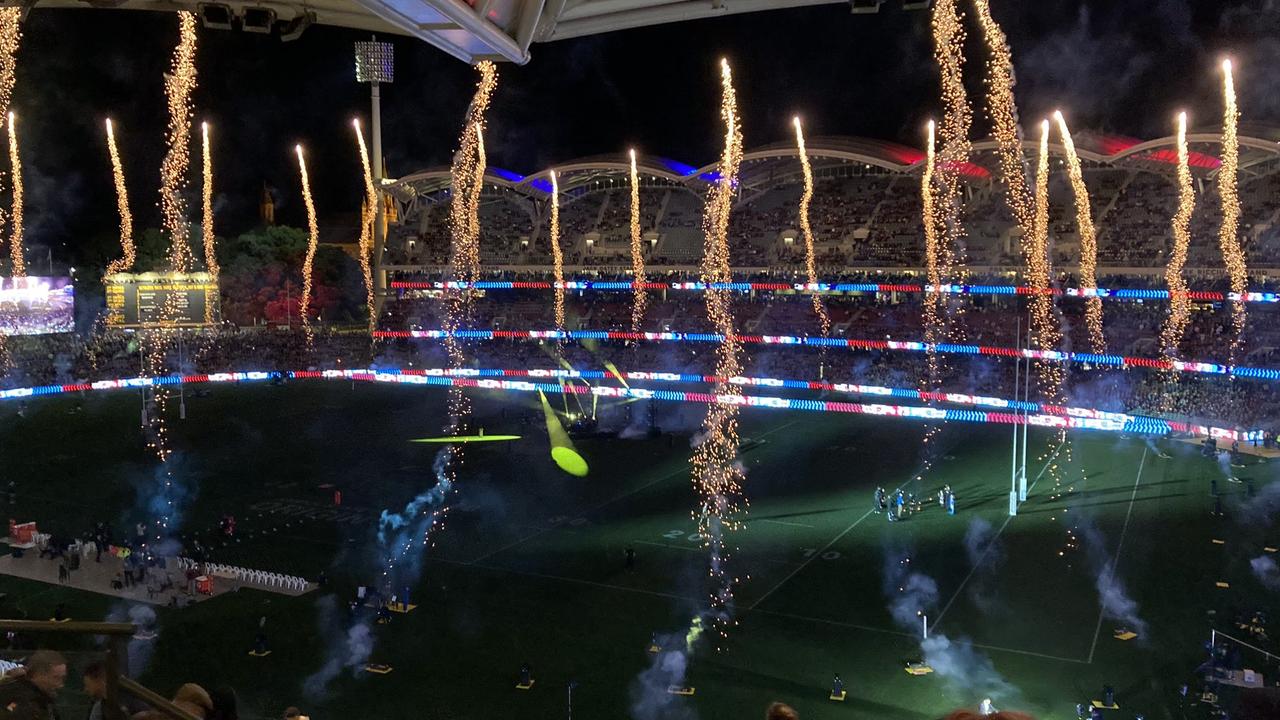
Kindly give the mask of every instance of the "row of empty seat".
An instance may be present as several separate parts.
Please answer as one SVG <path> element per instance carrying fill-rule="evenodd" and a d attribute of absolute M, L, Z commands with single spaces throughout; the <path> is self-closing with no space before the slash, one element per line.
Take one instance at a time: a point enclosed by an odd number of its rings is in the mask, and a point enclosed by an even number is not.
<path fill-rule="evenodd" d="M 205 563 L 205 573 L 220 577 L 231 578 L 244 582 L 297 591 L 305 591 L 308 584 L 306 580 L 301 577 L 229 565 L 214 563 Z M 179 557 L 177 561 L 179 567 L 185 570 L 196 567 L 199 563 L 189 558 Z"/>

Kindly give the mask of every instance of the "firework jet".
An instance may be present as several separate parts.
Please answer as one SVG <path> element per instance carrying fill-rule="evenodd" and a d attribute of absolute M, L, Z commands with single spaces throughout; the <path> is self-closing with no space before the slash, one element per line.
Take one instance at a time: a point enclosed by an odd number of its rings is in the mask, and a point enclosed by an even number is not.
<path fill-rule="evenodd" d="M 11 110 L 8 114 L 8 134 L 9 156 L 11 165 L 12 189 L 11 225 L 10 244 L 12 272 L 14 276 L 26 276 L 23 241 L 23 228 L 24 224 L 23 213 L 23 186 L 21 165 L 14 113 Z"/>
<path fill-rule="evenodd" d="M 1040 350 L 1057 350 L 1062 338 L 1061 331 L 1051 290 L 1052 265 L 1049 249 L 1049 208 L 1048 199 L 1050 122 L 1042 121 L 1035 184 L 1033 218 L 1030 237 L 1024 244 L 1028 266 L 1028 282 L 1036 291 L 1030 299 L 1032 336 L 1032 342 Z M 1037 381 L 1042 395 L 1051 402 L 1059 404 L 1065 402 L 1065 372 L 1060 364 L 1036 361 Z"/>
<path fill-rule="evenodd" d="M 927 141 L 926 158 L 921 187 L 922 210 L 925 241 L 926 274 L 928 285 L 936 288 L 943 283 L 940 266 L 939 237 L 940 222 L 935 204 L 936 139 L 935 135 L 936 127 L 934 121 L 930 120 L 927 126 Z M 939 357 L 934 346 L 944 337 L 942 320 L 945 298 L 940 292 L 926 293 L 923 299 L 923 320 L 925 339 L 929 349 L 926 357 L 929 383 L 939 380 Z"/>
<path fill-rule="evenodd" d="M 1219 242 L 1234 298 L 1232 304 L 1232 318 L 1234 334 L 1231 349 L 1231 364 L 1235 363 L 1235 356 L 1241 348 L 1246 318 L 1246 305 L 1242 296 L 1247 292 L 1247 269 L 1245 256 L 1240 244 L 1238 233 L 1240 206 L 1238 195 L 1238 181 L 1239 163 L 1237 130 L 1239 117 L 1234 87 L 1231 60 L 1224 60 L 1222 65 L 1224 109 L 1221 145 L 1222 158 L 1217 177 L 1222 219 L 1219 234 Z"/>
<path fill-rule="evenodd" d="M 936 251 L 941 280 L 945 282 L 965 282 L 965 232 L 961 223 L 962 189 L 960 174 L 969 161 L 971 150 L 969 138 L 972 115 L 962 75 L 965 34 L 955 0 L 937 0 L 932 18 L 934 53 L 939 66 L 942 98 L 945 109 L 943 120 L 938 129 L 941 145 L 933 175 L 937 188 L 934 199 L 934 211 L 941 233 Z M 948 331 L 955 329 L 949 318 L 944 318 Z"/>
<path fill-rule="evenodd" d="M 1023 235 L 1023 252 L 1030 272 L 1032 250 L 1028 246 L 1034 220 L 1034 204 L 1028 185 L 1016 104 L 1013 92 L 1015 81 L 1012 54 L 1005 35 L 999 24 L 992 17 L 988 0 L 973 0 L 978 20 L 982 29 L 984 42 L 990 55 L 984 80 L 988 90 L 988 112 L 992 122 L 1003 179 L 1005 183 L 1007 204 Z"/>
<path fill-rule="evenodd" d="M 166 139 L 167 151 L 161 165 L 161 207 L 163 228 L 170 236 L 170 268 L 173 272 L 184 273 L 191 271 L 192 256 L 189 244 L 189 225 L 183 193 L 187 183 L 186 175 L 189 165 L 189 136 L 191 128 L 191 95 L 196 86 L 197 78 L 195 64 L 196 42 L 196 18 L 192 12 L 179 12 L 180 35 L 165 82 L 169 121 Z"/>
<path fill-rule="evenodd" d="M 984 80 L 987 87 L 987 104 L 1006 192 L 1006 203 L 1022 235 L 1021 247 L 1025 264 L 1028 285 L 1037 291 L 1030 299 L 1032 342 L 1037 349 L 1056 350 L 1061 339 L 1061 331 L 1050 290 L 1051 264 L 1048 248 L 1047 173 L 1048 124 L 1043 122 L 1040 145 L 1042 166 L 1037 166 L 1036 186 L 1034 195 L 1028 185 L 1027 171 L 1023 150 L 1023 141 L 1013 89 L 1016 83 L 1012 53 L 1002 28 L 992 15 L 988 0 L 974 0 L 974 7 L 989 55 Z M 1035 366 L 1038 386 L 1054 402 L 1062 402 L 1064 374 L 1055 364 L 1036 362 Z"/>
<path fill-rule="evenodd" d="M 213 206 L 212 199 L 213 175 L 208 122 L 201 122 L 202 148 L 202 237 L 205 262 L 207 270 L 216 285 L 220 270 L 216 259 L 215 248 L 215 236 L 213 226 Z M 206 312 L 211 309 L 207 307 Z"/>
<path fill-rule="evenodd" d="M 485 168 L 482 128 L 486 111 L 497 82 L 496 67 L 492 62 L 484 61 L 476 65 L 481 77 L 469 106 L 451 168 L 451 195 L 450 218 L 451 243 L 450 280 L 474 281 L 479 273 L 479 201 Z M 378 537 L 386 563 L 382 572 L 388 591 L 392 591 L 391 581 L 398 579 L 397 587 L 408 587 L 416 580 L 421 568 L 421 559 L 409 553 L 418 544 L 425 548 L 430 544 L 432 531 L 443 522 L 457 477 L 457 469 L 461 461 L 461 445 L 446 445 L 435 456 L 432 467 L 435 484 L 418 495 L 398 513 L 382 512 Z M 454 333 L 471 318 L 471 290 L 451 290 L 446 297 L 445 325 L 451 333 L 444 341 L 452 369 L 462 368 L 466 357 Z M 459 387 L 450 389 L 447 418 L 443 430 L 446 435 L 462 435 L 470 409 L 468 400 Z M 395 578 L 398 567 L 400 577 Z"/>
<path fill-rule="evenodd" d="M 21 40 L 21 26 L 23 7 L 0 7 L 0 111 L 7 112 L 11 102 L 13 89 L 16 81 L 16 56 Z"/>
<path fill-rule="evenodd" d="M 563 330 L 565 319 L 565 294 L 563 270 L 563 257 L 560 245 L 559 200 L 558 179 L 555 170 L 549 172 L 552 189 L 549 235 L 553 258 L 554 292 L 554 314 L 555 326 L 557 330 Z"/>
<path fill-rule="evenodd" d="M 694 618 L 695 626 L 713 625 L 723 637 L 732 619 L 734 578 L 727 571 L 728 552 L 725 533 L 741 526 L 740 516 L 747 508 L 742 492 L 743 468 L 736 460 L 739 442 L 736 405 L 715 405 L 709 408 L 703 424 L 701 438 L 692 456 L 692 480 L 700 499 L 698 510 L 693 513 L 709 553 L 710 605 L 706 612 Z M 727 60 L 721 60 L 722 98 L 721 116 L 726 128 L 719 178 L 707 195 L 703 223 L 705 241 L 700 280 L 709 283 L 724 283 L 732 280 L 728 242 L 729 221 L 743 153 L 742 139 L 731 72 Z M 716 349 L 716 374 L 723 379 L 740 374 L 740 349 L 730 305 L 731 291 L 709 289 L 704 295 L 710 325 L 724 338 Z M 740 395 L 737 387 L 720 380 L 714 387 L 714 394 Z"/>
<path fill-rule="evenodd" d="M 799 156 L 802 168 L 804 187 L 799 206 L 799 223 L 804 240 L 807 277 L 813 293 L 811 297 L 814 310 L 819 320 L 822 336 L 828 337 L 830 329 L 830 319 L 820 296 L 816 291 L 817 277 L 814 238 L 810 221 L 809 210 L 814 194 L 814 183 L 811 165 L 807 156 L 801 122 L 798 116 L 793 119 Z"/>
<path fill-rule="evenodd" d="M 1189 164 L 1189 155 L 1187 141 L 1187 117 L 1185 112 L 1179 114 L 1177 126 L 1177 143 L 1178 163 L 1177 172 L 1178 194 L 1178 207 L 1171 224 L 1173 245 L 1165 275 L 1170 296 L 1168 314 L 1161 336 L 1161 348 L 1165 359 L 1171 361 L 1180 358 L 1179 347 L 1183 339 L 1190 320 L 1191 303 L 1188 293 L 1188 287 L 1183 274 L 1191 238 L 1190 227 L 1195 201 L 1194 189 Z"/>
<path fill-rule="evenodd" d="M 450 221 L 452 249 L 451 262 L 456 281 L 473 281 L 478 277 L 480 261 L 478 207 L 485 169 L 485 160 L 481 134 L 485 115 L 497 81 L 496 68 L 493 62 L 483 61 L 476 66 L 480 76 L 474 96 L 468 109 L 451 168 L 451 192 Z M 463 301 L 469 303 L 470 293 L 464 293 Z"/>
<path fill-rule="evenodd" d="M 374 298 L 374 287 L 371 260 L 373 244 L 373 228 L 376 217 L 377 198 L 372 176 L 369 154 L 358 118 L 352 121 L 356 136 L 362 166 L 365 196 L 362 204 L 361 223 L 361 232 L 358 245 L 358 251 L 366 293 L 369 331 L 371 335 L 375 330 L 377 321 Z"/>
<path fill-rule="evenodd" d="M 19 7 L 0 8 L 0 113 L 7 113 L 11 104 L 12 94 L 16 79 L 16 56 L 21 40 L 21 22 L 24 9 Z M 13 263 L 12 274 L 16 276 L 25 274 L 25 264 L 21 247 L 16 245 L 11 248 L 11 256 Z M 0 366 L 7 368 L 9 364 L 8 354 L 3 345 L 5 339 L 0 336 Z M 11 158 L 16 155 L 16 144 L 10 131 Z M 20 182 L 18 165 L 14 161 L 12 165 L 16 183 Z M 15 220 L 15 236 L 21 239 L 21 223 Z M 3 214 L 0 212 L 0 228 L 3 228 Z M 15 189 L 15 205 L 19 205 L 16 198 L 20 190 Z"/>
<path fill-rule="evenodd" d="M 634 289 L 631 328 L 631 333 L 639 332 L 647 305 L 647 293 L 643 285 L 647 282 L 644 263 L 641 232 L 639 181 L 636 156 L 636 151 L 632 148 L 629 152 L 630 164 L 630 242 Z"/>
<path fill-rule="evenodd" d="M 112 120 L 106 119 L 106 128 L 108 147 L 112 168 L 120 222 L 120 240 L 122 251 L 121 258 L 111 261 L 106 270 L 107 275 L 131 270 L 135 262 L 135 249 L 132 234 L 132 220 L 123 168 L 114 134 Z"/>
<path fill-rule="evenodd" d="M 308 243 L 302 271 L 303 288 L 300 303 L 300 312 L 308 346 L 312 345 L 313 333 L 310 323 L 310 305 L 312 290 L 312 271 L 318 243 L 318 228 L 315 209 L 310 187 L 308 173 L 302 147 L 296 144 L 295 149 L 298 160 L 302 192 L 308 221 Z"/>
<path fill-rule="evenodd" d="M 1080 287 L 1087 290 L 1096 288 L 1097 242 L 1087 187 L 1084 181 L 1080 162 L 1069 129 L 1061 112 L 1055 112 L 1054 117 L 1065 147 L 1069 178 L 1073 189 L 1080 246 Z M 1103 355 L 1106 351 L 1106 343 L 1103 328 L 1102 306 L 1101 299 L 1095 296 L 1086 298 L 1085 314 L 1092 352 Z"/>
<path fill-rule="evenodd" d="M 479 233 L 478 204 L 483 178 L 485 160 L 481 134 L 485 115 L 497 82 L 496 64 L 484 60 L 476 66 L 480 76 L 465 117 L 462 131 L 451 167 L 451 195 L 450 216 L 451 250 L 450 269 L 453 280 L 474 281 L 479 273 Z M 444 343 L 451 367 L 460 368 L 465 362 L 464 353 L 454 334 L 471 318 L 471 290 L 454 290 L 447 296 L 445 326 L 451 333 Z M 450 392 L 449 417 L 445 429 L 445 433 L 454 433 L 465 421 L 470 409 L 465 396 L 459 389 Z M 447 455 L 437 457 L 443 462 L 437 476 L 438 483 L 452 483 L 454 470 L 451 462 L 453 455 L 451 450 Z"/>

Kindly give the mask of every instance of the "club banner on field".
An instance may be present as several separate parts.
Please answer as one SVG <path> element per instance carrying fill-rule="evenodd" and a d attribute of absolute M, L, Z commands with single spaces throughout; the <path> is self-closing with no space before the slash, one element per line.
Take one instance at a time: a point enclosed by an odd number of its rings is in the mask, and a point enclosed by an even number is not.
<path fill-rule="evenodd" d="M 34 335 L 72 332 L 74 328 L 74 292 L 72 280 L 68 277 L 0 277 L 0 335 Z"/>

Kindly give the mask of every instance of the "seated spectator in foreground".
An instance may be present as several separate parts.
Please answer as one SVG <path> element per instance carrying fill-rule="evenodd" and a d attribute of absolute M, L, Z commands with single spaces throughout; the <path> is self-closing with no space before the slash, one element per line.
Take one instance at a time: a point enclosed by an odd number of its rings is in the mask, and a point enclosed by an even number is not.
<path fill-rule="evenodd" d="M 942 720 L 1035 720 L 1030 716 L 1022 713 L 1014 712 L 1002 712 L 998 711 L 989 715 L 983 715 L 977 712 L 963 709 L 952 712 Z"/>
<path fill-rule="evenodd" d="M 174 705 L 202 720 L 210 718 L 214 705 L 209 693 L 199 685 L 192 683 L 188 683 L 181 686 L 174 695 L 171 701 Z M 133 715 L 131 720 L 167 720 L 168 716 L 157 710 L 148 710 Z"/>
<path fill-rule="evenodd" d="M 790 706 L 784 703 L 778 702 L 774 702 L 767 708 L 765 720 L 799 720 L 799 714 Z"/>
<path fill-rule="evenodd" d="M 27 660 L 24 673 L 0 682 L 0 718 L 7 720 L 57 720 L 55 701 L 58 691 L 64 687 L 67 675 L 67 664 L 64 656 L 52 651 L 40 650 L 33 653 Z"/>

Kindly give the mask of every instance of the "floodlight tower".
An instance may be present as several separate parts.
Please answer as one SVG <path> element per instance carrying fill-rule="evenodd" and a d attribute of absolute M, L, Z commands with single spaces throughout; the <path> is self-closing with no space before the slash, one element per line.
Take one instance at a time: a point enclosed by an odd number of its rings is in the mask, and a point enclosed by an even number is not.
<path fill-rule="evenodd" d="M 369 41 L 355 42 L 355 66 L 357 82 L 370 84 L 371 90 L 371 168 L 375 189 L 379 191 L 375 194 L 376 202 L 374 228 L 373 256 L 376 310 L 380 311 L 386 289 L 386 278 L 382 266 L 382 255 L 385 243 L 384 228 L 384 209 L 381 192 L 384 168 L 381 140 L 380 107 L 380 84 L 393 82 L 394 75 L 394 58 L 393 45 L 377 41 L 375 37 Z"/>

